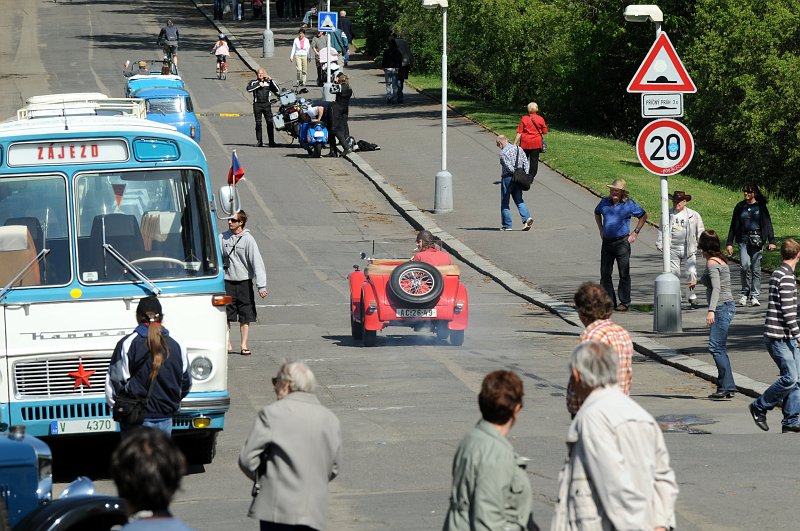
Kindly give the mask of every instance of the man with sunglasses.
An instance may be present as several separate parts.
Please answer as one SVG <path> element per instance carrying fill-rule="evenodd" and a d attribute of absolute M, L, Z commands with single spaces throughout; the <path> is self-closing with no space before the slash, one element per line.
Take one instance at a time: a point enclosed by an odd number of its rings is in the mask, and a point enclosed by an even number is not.
<path fill-rule="evenodd" d="M 262 299 L 269 295 L 266 289 L 267 281 L 266 269 L 255 239 L 246 227 L 247 216 L 244 210 L 240 210 L 228 220 L 229 229 L 221 235 L 224 275 L 226 294 L 233 298 L 232 303 L 226 306 L 229 331 L 232 322 L 238 321 L 240 325 L 241 344 L 240 351 L 241 355 L 250 355 L 251 351 L 248 347 L 249 324 L 257 320 L 254 291 L 254 285 Z M 232 351 L 229 332 L 227 351 Z"/>

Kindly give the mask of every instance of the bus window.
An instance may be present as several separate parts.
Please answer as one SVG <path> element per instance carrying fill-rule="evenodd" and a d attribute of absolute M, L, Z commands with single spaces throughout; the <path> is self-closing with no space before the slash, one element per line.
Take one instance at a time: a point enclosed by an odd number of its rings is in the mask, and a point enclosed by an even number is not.
<path fill-rule="evenodd" d="M 106 251 L 104 244 L 110 245 L 151 279 L 176 279 L 217 274 L 216 247 L 210 216 L 207 207 L 207 195 L 202 172 L 190 169 L 153 169 L 144 171 L 84 173 L 75 177 L 75 204 L 80 280 L 85 283 L 115 282 L 135 279 L 124 266 Z"/>
<path fill-rule="evenodd" d="M 0 288 L 9 281 L 43 249 L 47 248 L 50 252 L 24 275 L 16 285 L 21 286 L 64 285 L 70 281 L 70 247 L 68 238 L 66 186 L 64 175 L 43 175 L 0 179 L 0 225 L 8 228 L 3 231 L 4 243 L 0 242 Z"/>

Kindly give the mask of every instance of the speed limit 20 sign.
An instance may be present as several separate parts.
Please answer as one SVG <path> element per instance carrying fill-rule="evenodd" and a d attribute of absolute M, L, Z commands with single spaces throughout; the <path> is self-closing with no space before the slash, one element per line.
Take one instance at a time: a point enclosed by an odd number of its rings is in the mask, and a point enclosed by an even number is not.
<path fill-rule="evenodd" d="M 643 167 L 654 174 L 665 176 L 677 174 L 687 167 L 692 159 L 694 152 L 694 140 L 688 128 L 680 122 L 670 119 L 659 119 L 651 122 L 644 127 L 639 134 L 636 145 L 638 158 Z"/>

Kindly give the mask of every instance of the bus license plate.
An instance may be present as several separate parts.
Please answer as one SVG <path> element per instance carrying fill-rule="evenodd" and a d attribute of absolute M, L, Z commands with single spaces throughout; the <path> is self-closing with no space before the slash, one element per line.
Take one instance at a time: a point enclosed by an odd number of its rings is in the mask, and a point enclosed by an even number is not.
<path fill-rule="evenodd" d="M 113 419 L 107 418 L 97 418 L 93 419 L 69 420 L 51 421 L 50 434 L 54 435 L 86 433 L 105 432 L 111 432 L 116 431 L 117 424 Z"/>
<path fill-rule="evenodd" d="M 396 317 L 437 317 L 437 308 L 432 309 L 396 309 Z"/>

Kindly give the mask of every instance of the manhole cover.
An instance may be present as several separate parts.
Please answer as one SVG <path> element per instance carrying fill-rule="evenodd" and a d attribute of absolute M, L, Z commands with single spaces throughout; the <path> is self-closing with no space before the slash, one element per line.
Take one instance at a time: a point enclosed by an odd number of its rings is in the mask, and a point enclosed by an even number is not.
<path fill-rule="evenodd" d="M 699 429 L 695 426 L 700 426 L 713 424 L 718 421 L 704 418 L 694 415 L 663 415 L 655 418 L 663 432 L 683 432 L 691 434 L 710 434 L 710 432 L 702 429 Z"/>

